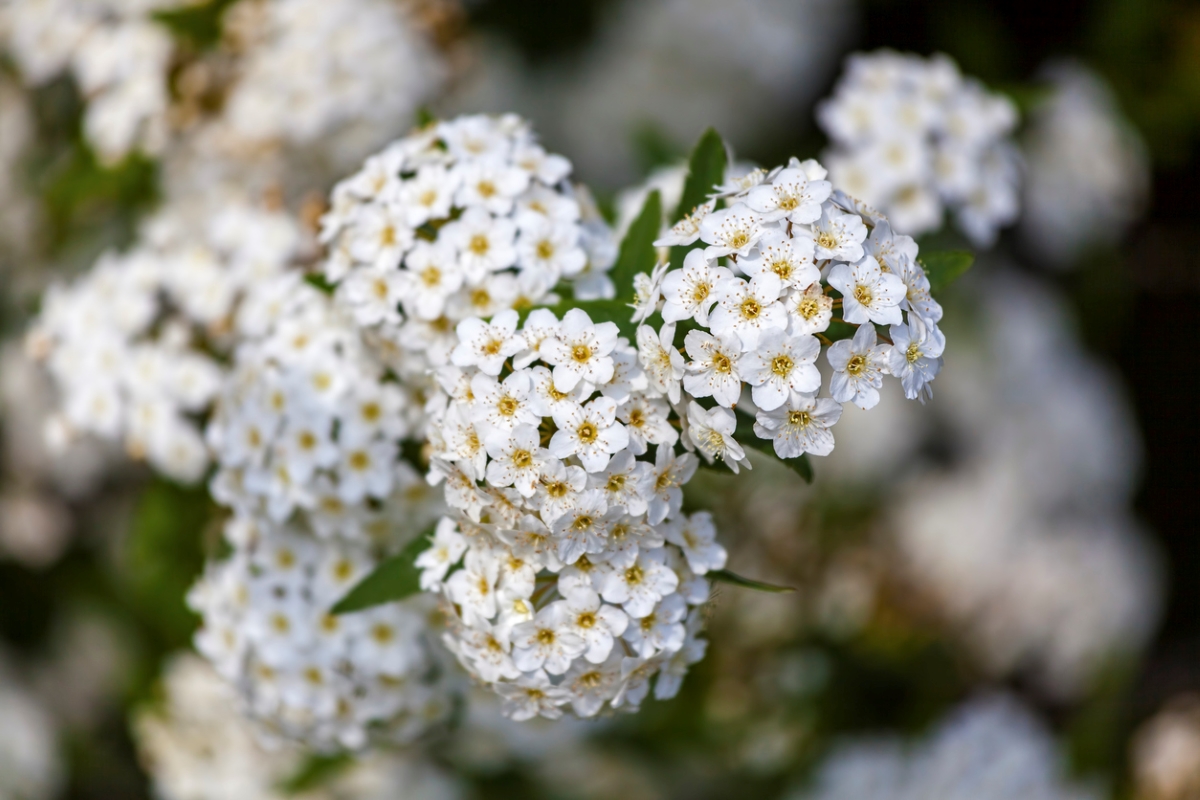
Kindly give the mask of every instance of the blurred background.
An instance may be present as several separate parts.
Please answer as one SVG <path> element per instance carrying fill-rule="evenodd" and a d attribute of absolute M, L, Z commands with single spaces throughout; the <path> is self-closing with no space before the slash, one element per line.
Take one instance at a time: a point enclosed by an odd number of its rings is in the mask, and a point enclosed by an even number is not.
<path fill-rule="evenodd" d="M 1025 773 L 1036 797 L 1200 798 L 1200 461 L 1200 360 L 1178 335 L 1200 298 L 1200 6 L 1181 0 L 574 0 L 555 4 L 527 0 L 0 0 L 0 799 L 273 797 L 826 798 L 1030 797 L 1006 779 Z M 693 669 L 679 698 L 598 723 L 510 724 L 483 698 L 468 704 L 452 729 L 405 751 L 360 762 L 257 749 L 232 707 L 221 707 L 206 667 L 187 651 L 197 621 L 182 601 L 216 535 L 205 485 L 168 482 L 114 445 L 55 437 L 53 388 L 24 339 L 47 287 L 85 273 L 105 250 L 170 239 L 237 201 L 288 212 L 304 227 L 296 259 L 314 258 L 313 227 L 331 184 L 427 112 L 515 111 L 531 119 L 548 149 L 565 154 L 617 224 L 647 179 L 670 192 L 676 168 L 705 127 L 716 126 L 740 160 L 770 166 L 828 149 L 815 109 L 833 91 L 849 53 L 882 49 L 951 56 L 963 71 L 1016 104 L 1022 167 L 1021 214 L 942 300 L 951 346 L 931 404 L 884 403 L 869 416 L 846 410 L 833 456 L 816 460 L 813 485 L 766 462 L 741 479 L 706 472 L 689 486 L 692 506 L 712 506 L 734 571 L 798 589 L 775 595 L 723 586 L 712 604 L 708 657 Z M 970 247 L 950 226 L 920 237 L 922 248 Z"/>

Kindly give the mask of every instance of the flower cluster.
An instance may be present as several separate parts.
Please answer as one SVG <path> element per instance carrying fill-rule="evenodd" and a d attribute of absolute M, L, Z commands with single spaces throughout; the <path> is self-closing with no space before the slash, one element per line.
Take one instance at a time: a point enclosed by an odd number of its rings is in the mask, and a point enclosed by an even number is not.
<path fill-rule="evenodd" d="M 202 627 L 196 637 L 197 649 L 213 663 L 219 674 L 235 686 L 249 715 L 262 723 L 268 733 L 288 741 L 300 741 L 318 750 L 357 749 L 367 744 L 369 737 L 410 740 L 449 712 L 448 696 L 425 638 L 427 615 L 411 603 L 384 605 L 352 615 L 333 616 L 330 608 L 379 562 L 366 545 L 340 540 L 316 538 L 299 523 L 282 525 L 250 517 L 234 517 L 225 532 L 235 550 L 228 560 L 210 565 L 188 597 L 189 605 L 202 616 Z"/>
<path fill-rule="evenodd" d="M 410 531 L 424 516 L 440 514 L 440 505 L 415 468 L 401 458 L 400 440 L 412 433 L 422 422 L 422 376 L 411 376 L 403 382 L 385 378 L 385 369 L 349 318 L 324 294 L 291 274 L 274 282 L 274 303 L 265 304 L 258 318 L 270 325 L 266 335 L 243 342 L 207 434 L 220 469 L 211 484 L 215 499 L 242 514 L 262 515 L 281 523 L 299 509 L 305 512 L 316 535 L 362 540 L 402 519 Z"/>
<path fill-rule="evenodd" d="M 541 149 L 525 121 L 513 116 L 468 116 L 435 124 L 396 142 L 368 160 L 362 170 L 334 188 L 331 211 L 322 219 L 322 240 L 331 246 L 324 276 L 337 287 L 337 297 L 359 323 L 385 341 L 401 366 L 415 362 L 421 368 L 445 366 L 456 343 L 455 324 L 469 317 L 490 317 L 505 309 L 550 302 L 560 281 L 568 281 L 577 300 L 613 295 L 613 286 L 605 274 L 615 258 L 615 242 L 583 193 L 569 186 L 570 161 Z"/>
<path fill-rule="evenodd" d="M 115 163 L 135 148 L 158 154 L 167 140 L 168 71 L 174 47 L 167 29 L 151 19 L 151 12 L 188 4 L 183 0 L 140 0 L 133 2 L 62 0 L 34 0 L 0 5 L 0 45 L 7 49 L 28 82 L 42 83 L 69 69 L 87 101 L 83 129 L 102 160 Z"/>
<path fill-rule="evenodd" d="M 928 740 L 910 749 L 897 739 L 856 742 L 839 747 L 817 771 L 813 790 L 789 795 L 797 800 L 892 800 L 926 798 L 945 800 L 1096 800 L 1102 795 L 1096 788 L 1073 782 L 1064 770 L 1061 749 L 1046 728 L 1031 712 L 1009 697 L 999 696 L 971 701 L 941 722 Z"/>
<path fill-rule="evenodd" d="M 320 139 L 331 139 L 333 160 L 344 164 L 346 156 L 362 158 L 361 142 L 374 147 L 408 123 L 416 109 L 444 83 L 448 67 L 417 18 L 425 0 L 239 0 L 225 16 L 226 35 L 238 52 L 234 81 L 224 108 L 224 124 L 242 140 L 256 142 L 284 141 L 304 146 Z"/>
<path fill-rule="evenodd" d="M 912 238 L 895 234 L 884 217 L 833 188 L 818 162 L 793 160 L 785 167 L 756 171 L 731 182 L 669 230 L 655 245 L 691 247 L 678 269 L 657 268 L 653 276 L 638 275 L 637 319 L 646 320 L 660 313 L 662 326 L 642 325 L 637 333 L 639 357 L 650 385 L 686 409 L 686 439 L 710 461 L 723 460 L 736 472 L 747 454 L 733 435 L 738 426 L 736 406 L 756 409 L 753 433 L 772 442 L 777 456 L 826 455 L 835 447 L 831 427 L 840 419 L 842 403 L 851 402 L 866 410 L 878 404 L 884 375 L 898 377 L 908 398 L 924 400 L 941 365 L 945 339 L 936 326 L 943 312 L 932 296 Z M 817 366 L 823 343 L 827 346 L 830 397 L 817 397 L 823 381 Z M 852 338 L 831 341 L 833 322 L 841 332 L 857 327 Z M 688 328 L 682 344 L 686 362 L 677 349 L 677 325 Z M 876 326 L 888 326 L 884 336 Z"/>
<path fill-rule="evenodd" d="M 916 236 L 941 227 L 944 208 L 954 212 L 960 229 L 978 246 L 992 243 L 999 228 L 1015 220 L 1019 206 L 1019 161 L 1010 137 L 1018 119 L 1015 107 L 1004 97 L 987 91 L 978 81 L 963 77 L 949 57 L 938 56 L 928 59 L 888 51 L 850 56 L 846 72 L 831 97 L 818 107 L 818 121 L 834 145 L 824 158 L 837 185 L 887 214 L 897 231 Z"/>
<path fill-rule="evenodd" d="M 52 434 L 65 439 L 87 433 L 124 443 L 128 451 L 178 480 L 197 481 L 209 462 L 195 417 L 208 408 L 219 389 L 223 371 L 212 355 L 227 350 L 234 336 L 255 332 L 260 324 L 258 294 L 266 277 L 282 273 L 299 250 L 303 236 L 293 220 L 281 213 L 234 205 L 216 217 L 201 237 L 185 235 L 172 220 L 161 216 L 147 227 L 144 244 L 124 254 L 107 254 L 74 285 L 52 287 L 45 296 L 42 313 L 27 341 L 34 356 L 44 359 L 63 396 L 61 414 L 54 420 Z"/>
<path fill-rule="evenodd" d="M 431 547 L 418 558 L 424 588 L 444 593 L 452 608 L 447 644 L 467 670 L 506 698 L 505 713 L 516 719 L 559 716 L 568 702 L 578 716 L 591 717 L 606 707 L 635 710 L 648 693 L 653 676 L 656 698 L 673 697 L 688 666 L 704 656 L 701 607 L 708 599 L 707 571 L 723 568 L 726 557 L 708 513 L 681 514 L 682 486 L 696 470 L 696 456 L 674 450 L 680 434 L 668 421 L 668 397 L 649 380 L 634 349 L 611 322 L 596 324 L 578 307 L 559 320 L 548 309 L 533 310 L 520 330 L 516 311 L 503 311 L 487 322 L 471 317 L 457 325 L 458 343 L 438 376 L 450 399 L 431 431 L 434 450 L 432 479 L 445 481 L 446 500 L 456 514 L 440 522 Z"/>

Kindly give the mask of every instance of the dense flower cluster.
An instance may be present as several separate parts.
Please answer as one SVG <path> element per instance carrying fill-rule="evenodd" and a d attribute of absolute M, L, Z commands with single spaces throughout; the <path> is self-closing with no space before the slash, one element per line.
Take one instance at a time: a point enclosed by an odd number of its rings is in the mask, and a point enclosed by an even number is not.
<path fill-rule="evenodd" d="M 84 131 L 99 155 L 108 162 L 118 161 L 133 149 L 159 153 L 167 141 L 168 73 L 173 47 L 169 31 L 151 18 L 151 12 L 187 4 L 185 0 L 103 0 L 94 3 L 77 0 L 9 0 L 0 4 L 0 45 L 8 51 L 29 83 L 43 83 L 68 70 L 88 100 L 84 118 Z"/>
<path fill-rule="evenodd" d="M 433 478 L 445 481 L 446 501 L 457 514 L 440 522 L 431 547 L 418 558 L 424 588 L 442 592 L 454 608 L 447 644 L 469 672 L 506 698 L 505 713 L 516 719 L 559 716 L 568 702 L 578 716 L 591 717 L 605 708 L 637 709 L 655 677 L 655 697 L 673 697 L 689 664 L 703 657 L 706 642 L 697 638 L 709 589 L 704 574 L 725 565 L 710 514 L 681 515 L 682 486 L 696 470 L 696 456 L 674 451 L 680 435 L 668 420 L 667 393 L 654 385 L 640 365 L 637 353 L 610 322 L 595 325 L 583 310 L 571 309 L 560 319 L 540 308 L 518 329 L 516 311 L 501 312 L 488 323 L 473 317 L 457 325 L 459 343 L 451 353 L 453 365 L 438 374 L 451 399 L 431 431 L 434 445 Z"/>
<path fill-rule="evenodd" d="M 226 33 L 238 52 L 234 81 L 223 112 L 224 124 L 242 140 L 256 142 L 284 141 L 303 146 L 320 139 L 334 139 L 334 161 L 362 157 L 361 142 L 372 148 L 409 123 L 416 108 L 444 83 L 448 67 L 416 17 L 423 2 L 412 0 L 240 0 L 225 16 Z"/>
<path fill-rule="evenodd" d="M 236 688 L 247 713 L 262 723 L 267 733 L 321 750 L 364 747 L 369 738 L 409 740 L 449 713 L 449 698 L 424 637 L 428 626 L 425 612 L 411 603 L 384 605 L 348 616 L 333 616 L 329 609 L 379 562 L 365 544 L 315 537 L 299 523 L 281 525 L 250 517 L 234 517 L 225 532 L 235 550 L 229 559 L 210 566 L 187 600 L 202 617 L 203 624 L 195 645 Z"/>
<path fill-rule="evenodd" d="M 1099 75 L 1077 62 L 1053 63 L 1044 71 L 1050 93 L 1033 111 L 1023 146 L 1028 165 L 1020 230 L 1036 253 L 1061 266 L 1085 254 L 1090 247 L 1117 242 L 1141 215 L 1146 203 L 1150 180 L 1150 165 L 1145 145 L 1135 127 L 1124 117 L 1109 87 Z"/>
<path fill-rule="evenodd" d="M 445 509 L 438 494 L 402 456 L 399 443 L 421 422 L 419 375 L 400 383 L 386 371 L 343 308 L 293 273 L 266 283 L 254 316 L 266 333 L 243 339 L 207 433 L 220 468 L 210 485 L 215 498 L 235 511 L 225 533 L 234 551 L 229 559 L 211 566 L 190 597 L 205 622 L 196 643 L 224 677 L 235 684 L 249 712 L 276 735 L 323 749 L 362 747 L 370 734 L 408 739 L 447 711 L 446 688 L 426 680 L 437 672 L 424 639 L 429 622 L 418 606 L 392 604 L 345 616 L 331 616 L 331 608 L 385 556 L 395 552 Z"/>
<path fill-rule="evenodd" d="M 929 740 L 910 750 L 897 740 L 883 740 L 855 743 L 841 747 L 819 768 L 814 791 L 792 795 L 799 800 L 966 800 L 1097 800 L 1101 792 L 1068 781 L 1061 752 L 1042 724 L 1012 699 L 999 697 L 980 699 L 964 706 L 939 725 Z"/>
<path fill-rule="evenodd" d="M 401 382 L 385 378 L 386 370 L 347 315 L 324 294 L 291 274 L 271 284 L 272 294 L 264 291 L 256 319 L 270 328 L 265 336 L 244 341 L 207 434 L 219 467 L 211 487 L 217 500 L 244 515 L 262 515 L 281 523 L 299 509 L 305 511 L 317 536 L 362 540 L 379 537 L 371 532 L 403 519 L 408 530 L 419 524 L 431 495 L 417 471 L 401 458 L 400 440 L 412 434 L 424 418 L 420 395 L 428 380 L 418 373 Z M 434 518 L 438 512 L 434 493 Z"/>
<path fill-rule="evenodd" d="M 851 402 L 866 410 L 878 404 L 884 375 L 898 377 L 908 398 L 924 400 L 941 365 L 945 339 L 937 326 L 943 312 L 932 296 L 912 238 L 894 233 L 885 218 L 833 188 L 818 162 L 793 160 L 786 167 L 755 171 L 730 183 L 669 230 L 656 246 L 691 246 L 679 268 L 638 276 L 637 317 L 644 320 L 658 312 L 664 322 L 658 330 L 647 324 L 638 329 L 638 351 L 650 384 L 686 409 L 686 437 L 709 461 L 724 460 L 736 472 L 747 455 L 735 437 L 738 404 L 756 409 L 754 433 L 771 441 L 778 456 L 827 455 L 835 446 L 830 428 L 840 419 L 842 403 Z M 823 382 L 817 363 L 823 344 L 827 344 L 830 397 L 817 397 Z M 825 335 L 833 321 L 858 327 L 852 338 L 833 342 Z M 690 328 L 682 340 L 687 362 L 676 348 L 676 325 Z M 716 407 L 706 408 L 696 401 L 705 398 Z M 875 326 L 890 326 L 882 337 Z M 743 399 L 747 387 L 752 403 Z"/>
<path fill-rule="evenodd" d="M 177 480 L 193 481 L 201 477 L 209 459 L 195 418 L 207 408 L 220 389 L 222 370 L 213 355 L 227 350 L 235 337 L 255 333 L 262 322 L 257 296 L 267 277 L 283 273 L 302 245 L 301 231 L 291 218 L 281 213 L 232 204 L 215 217 L 202 236 L 193 236 L 167 215 L 148 224 L 142 245 L 126 253 L 104 255 L 91 271 L 71 285 L 51 287 L 28 343 L 34 356 L 44 358 L 62 394 L 62 412 L 54 421 L 52 435 L 63 440 L 85 433 L 124 443 L 128 451 Z"/>
<path fill-rule="evenodd" d="M 334 187 L 331 211 L 322 219 L 322 238 L 332 249 L 324 273 L 359 324 L 369 328 L 394 351 L 395 361 L 430 367 L 445 366 L 456 343 L 454 325 L 469 317 L 489 317 L 505 309 L 548 302 L 560 281 L 567 281 L 578 300 L 612 295 L 613 287 L 605 273 L 616 256 L 611 233 L 595 213 L 585 195 L 569 186 L 570 161 L 541 149 L 525 121 L 511 116 L 468 116 L 432 125 L 396 142 L 368 160 L 360 172 Z"/>
<path fill-rule="evenodd" d="M 834 145 L 824 158 L 837 185 L 887 214 L 896 231 L 915 236 L 941 227 L 944 208 L 954 212 L 959 227 L 978 247 L 992 243 L 999 228 L 1014 221 L 1019 209 L 1019 160 L 1010 138 L 1018 120 L 1015 107 L 1004 97 L 987 91 L 979 82 L 962 76 L 953 61 L 943 55 L 928 59 L 887 51 L 851 56 L 832 97 L 818 106 L 818 121 Z"/>

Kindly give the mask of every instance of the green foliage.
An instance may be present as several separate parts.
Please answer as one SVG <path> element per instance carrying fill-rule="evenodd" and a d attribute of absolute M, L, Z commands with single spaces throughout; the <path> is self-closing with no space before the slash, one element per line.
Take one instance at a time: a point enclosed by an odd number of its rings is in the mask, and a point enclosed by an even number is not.
<path fill-rule="evenodd" d="M 205 555 L 205 531 L 215 519 L 215 509 L 203 483 L 188 488 L 158 478 L 143 490 L 132 519 L 125 551 L 126 585 L 132 602 L 163 641 L 173 647 L 186 646 L 196 626 L 196 617 L 186 605 L 185 595 L 202 571 Z"/>
<path fill-rule="evenodd" d="M 725 144 L 715 129 L 709 127 L 698 141 L 689 158 L 689 172 L 679 204 L 672 219 L 677 220 L 690 213 L 698 206 L 705 202 L 715 187 L 723 183 L 727 160 L 727 154 Z"/>
<path fill-rule="evenodd" d="M 652 243 L 657 239 L 662 219 L 661 195 L 656 189 L 648 195 L 638 216 L 630 227 L 621 243 L 618 256 L 610 275 L 616 287 L 617 295 L 616 299 L 628 303 L 634 299 L 634 276 L 639 273 L 651 273 L 657 262 L 657 250 Z"/>
<path fill-rule="evenodd" d="M 753 429 L 755 420 L 752 416 L 739 410 L 736 414 L 737 425 L 734 435 L 738 442 L 744 446 L 750 447 L 779 461 L 796 473 L 807 483 L 811 484 L 814 478 L 814 474 L 811 462 L 806 453 L 796 458 L 782 459 L 775 453 L 773 443 L 768 440 L 759 438 Z"/>
<path fill-rule="evenodd" d="M 128 227 L 127 233 L 131 235 L 135 216 L 152 206 L 157 198 L 157 165 L 140 154 L 132 154 L 116 165 L 106 166 L 98 162 L 95 156 L 81 141 L 72 146 L 70 152 L 52 166 L 44 180 L 43 197 L 52 238 L 57 250 L 69 243 L 72 233 L 84 228 L 99 228 L 114 219 Z"/>
<path fill-rule="evenodd" d="M 970 269 L 974 262 L 974 255 L 966 251 L 939 251 L 921 255 L 918 260 L 928 276 L 933 293 L 939 292 Z"/>
<path fill-rule="evenodd" d="M 404 599 L 419 592 L 420 571 L 414 563 L 419 554 L 429 547 L 429 530 L 412 541 L 398 554 L 384 561 L 371 573 L 362 580 L 333 607 L 332 613 L 337 614 L 351 613 L 386 603 Z"/>
<path fill-rule="evenodd" d="M 208 2 L 172 9 L 160 10 L 152 13 L 152 18 L 169 29 L 176 37 L 186 41 L 199 50 L 213 47 L 220 42 L 222 31 L 222 18 L 225 10 L 233 4 L 234 0 L 210 0 Z"/>
<path fill-rule="evenodd" d="M 728 158 L 725 144 L 714 128 L 708 128 L 698 141 L 689 159 L 689 170 L 680 202 L 672 218 L 673 222 L 681 219 L 707 200 L 707 196 L 723 181 Z M 702 245 L 698 242 L 688 246 L 678 246 L 671 249 L 670 262 L 673 269 L 681 268 L 686 252 Z"/>
<path fill-rule="evenodd" d="M 296 795 L 308 792 L 318 788 L 354 763 L 354 757 L 348 754 L 338 754 L 330 755 L 314 754 L 307 757 L 296 772 L 280 784 L 279 789 L 284 795 Z"/>
<path fill-rule="evenodd" d="M 634 150 L 642 173 L 648 173 L 655 169 L 676 163 L 682 159 L 684 154 L 674 141 L 655 123 L 646 123 L 635 130 L 633 138 Z"/>
<path fill-rule="evenodd" d="M 743 577 L 725 569 L 708 571 L 705 576 L 716 581 L 759 591 L 774 593 L 791 593 L 797 591 L 792 587 L 777 585 Z"/>

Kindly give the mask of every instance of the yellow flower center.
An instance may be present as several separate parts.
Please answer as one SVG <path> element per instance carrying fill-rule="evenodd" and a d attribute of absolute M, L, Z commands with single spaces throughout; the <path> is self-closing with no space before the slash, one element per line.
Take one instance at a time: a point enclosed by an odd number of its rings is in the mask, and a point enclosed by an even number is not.
<path fill-rule="evenodd" d="M 787 377 L 793 369 L 794 363 L 792 359 L 786 355 L 780 355 L 773 358 L 771 364 L 771 371 L 776 375 L 782 377 Z"/>

